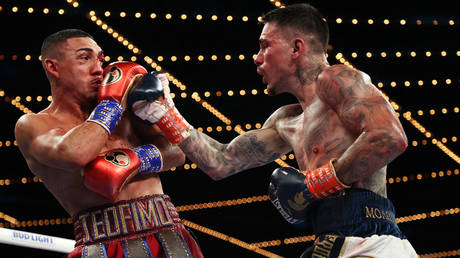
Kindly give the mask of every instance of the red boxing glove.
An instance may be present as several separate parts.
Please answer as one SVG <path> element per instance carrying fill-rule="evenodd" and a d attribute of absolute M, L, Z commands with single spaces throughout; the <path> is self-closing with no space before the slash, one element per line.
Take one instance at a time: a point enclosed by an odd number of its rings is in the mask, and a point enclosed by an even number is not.
<path fill-rule="evenodd" d="M 127 97 L 128 93 L 135 83 L 138 80 L 147 73 L 147 70 L 142 66 L 138 64 L 130 62 L 124 61 L 120 61 L 118 62 L 114 62 L 105 67 L 103 72 L 104 76 L 103 82 L 99 89 L 98 96 L 99 101 L 106 99 L 111 99 L 116 101 L 121 104 L 125 108 L 126 107 Z"/>
<path fill-rule="evenodd" d="M 153 145 L 149 144 L 130 149 L 119 149 L 111 150 L 105 153 L 104 156 L 98 156 L 84 168 L 84 182 L 86 187 L 90 190 L 97 193 L 113 202 L 117 198 L 118 194 L 125 184 L 134 176 L 138 174 L 151 173 L 155 173 L 161 170 L 162 166 L 162 159 L 160 151 Z"/>
<path fill-rule="evenodd" d="M 317 199 L 321 199 L 330 195 L 336 192 L 351 187 L 342 183 L 338 178 L 335 171 L 333 164 L 332 163 L 336 160 L 331 158 L 330 162 L 323 166 L 314 170 L 306 172 L 305 184 L 306 184 L 310 193 Z"/>
<path fill-rule="evenodd" d="M 127 97 L 130 90 L 137 81 L 142 78 L 143 75 L 147 73 L 146 69 L 140 65 L 130 62 L 115 62 L 110 64 L 104 69 L 103 74 L 104 78 L 102 84 L 99 88 L 98 95 L 98 99 L 99 103 L 93 111 L 87 121 L 96 123 L 103 127 L 109 134 L 115 129 L 117 123 L 121 118 L 123 111 L 126 107 Z"/>

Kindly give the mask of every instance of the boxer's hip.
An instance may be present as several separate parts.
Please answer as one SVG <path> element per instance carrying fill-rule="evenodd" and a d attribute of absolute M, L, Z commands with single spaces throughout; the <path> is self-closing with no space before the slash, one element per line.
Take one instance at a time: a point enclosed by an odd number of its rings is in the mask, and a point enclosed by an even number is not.
<path fill-rule="evenodd" d="M 391 235 L 402 239 L 406 238 L 402 233 L 396 223 L 394 206 L 390 200 L 367 190 L 357 189 L 350 189 L 345 191 L 343 195 L 324 199 L 313 204 L 309 212 L 309 219 L 312 223 L 313 230 L 316 235 L 329 234 L 333 234 L 341 236 L 349 236 L 368 237 L 374 235 Z"/>
<path fill-rule="evenodd" d="M 367 190 L 357 189 L 350 189 L 345 191 L 343 195 L 324 199 L 313 204 L 308 214 L 309 219 L 312 223 L 313 230 L 317 238 L 312 246 L 305 251 L 301 257 L 375 257 L 417 257 L 417 254 L 397 225 L 395 219 L 395 210 L 393 205 L 390 200 Z"/>

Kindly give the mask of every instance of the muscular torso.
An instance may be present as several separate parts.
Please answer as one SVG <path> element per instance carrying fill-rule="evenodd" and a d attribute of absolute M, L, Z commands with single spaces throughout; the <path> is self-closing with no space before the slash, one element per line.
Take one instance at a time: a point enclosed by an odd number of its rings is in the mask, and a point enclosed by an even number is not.
<path fill-rule="evenodd" d="M 108 203 L 108 200 L 88 190 L 84 185 L 81 171 L 67 171 L 54 168 L 40 163 L 29 155 L 25 154 L 26 160 L 33 173 L 42 179 L 43 183 L 70 215 L 74 216 L 80 211 L 96 206 Z M 102 154 L 111 149 L 120 148 L 130 148 L 147 143 L 140 135 L 135 133 L 130 122 L 131 117 L 125 114 L 118 124 L 116 129 L 113 131 L 105 145 L 100 152 Z M 116 200 L 124 200 L 152 194 L 163 194 L 161 182 L 158 175 L 154 174 L 149 175 L 136 176 L 122 189 Z M 44 118 L 51 128 L 61 128 L 68 131 L 81 122 L 61 115 L 59 118 L 52 115 L 45 111 L 37 116 Z"/>
<path fill-rule="evenodd" d="M 304 111 L 300 104 L 287 105 L 278 110 L 280 116 L 274 126 L 284 140 L 289 143 L 295 155 L 300 170 L 306 171 L 315 169 L 327 163 L 331 158 L 339 158 L 355 140 L 358 136 L 351 133 L 346 129 L 339 119 L 336 113 L 317 97 L 311 103 Z M 386 166 L 375 173 L 370 177 L 353 184 L 352 187 L 368 189 L 386 197 L 385 179 L 386 177 Z"/>

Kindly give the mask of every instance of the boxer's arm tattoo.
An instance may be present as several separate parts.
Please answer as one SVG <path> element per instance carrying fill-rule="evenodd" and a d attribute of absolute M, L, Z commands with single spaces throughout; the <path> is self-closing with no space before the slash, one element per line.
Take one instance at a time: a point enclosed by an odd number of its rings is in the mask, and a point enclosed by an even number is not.
<path fill-rule="evenodd" d="M 371 82 L 366 74 L 340 65 L 328 70 L 319 90 L 330 106 L 335 110 L 344 126 L 351 132 L 357 135 L 356 139 L 340 157 L 340 171 L 337 172 L 344 182 L 351 183 L 360 181 L 374 191 L 384 192 L 382 185 L 385 186 L 385 177 L 374 176 L 403 151 L 407 143 L 407 139 L 400 123 L 394 112 L 392 107 L 384 97 Z"/>
<path fill-rule="evenodd" d="M 267 164 L 282 155 L 278 152 L 270 149 L 264 141 L 260 140 L 257 134 L 249 132 L 237 137 L 229 144 L 222 144 L 208 136 L 193 129 L 191 136 L 183 142 L 180 146 L 189 159 L 193 161 L 200 168 L 211 177 L 216 180 L 230 176 L 240 171 Z"/>

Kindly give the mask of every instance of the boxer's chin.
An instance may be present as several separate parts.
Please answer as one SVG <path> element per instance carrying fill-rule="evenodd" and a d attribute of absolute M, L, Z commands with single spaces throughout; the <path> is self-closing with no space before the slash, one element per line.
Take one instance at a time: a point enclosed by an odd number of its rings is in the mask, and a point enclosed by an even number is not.
<path fill-rule="evenodd" d="M 270 84 L 267 84 L 266 91 L 267 91 L 267 95 L 271 96 L 275 96 L 277 94 L 276 91 L 276 87 L 275 89 L 274 85 Z"/>

